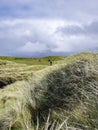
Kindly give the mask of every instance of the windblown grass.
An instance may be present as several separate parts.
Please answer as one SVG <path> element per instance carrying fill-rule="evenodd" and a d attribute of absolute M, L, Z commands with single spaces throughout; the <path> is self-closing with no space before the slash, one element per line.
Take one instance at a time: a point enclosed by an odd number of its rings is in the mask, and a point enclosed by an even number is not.
<path fill-rule="evenodd" d="M 14 81 L 27 80 L 33 75 L 33 72 L 40 70 L 48 66 L 44 65 L 34 65 L 30 66 L 29 64 L 29 66 L 25 64 L 18 64 L 14 62 L 10 61 L 2 60 L 0 60 L 0 86 L 1 88 L 7 85 L 16 82 Z"/>
<path fill-rule="evenodd" d="M 37 71 L 34 72 L 31 78 L 32 79 L 29 83 L 25 82 L 20 82 L 20 83 L 16 85 L 16 83 L 14 84 L 15 86 L 9 86 L 0 92 L 1 96 L 1 100 L 7 93 L 9 98 L 6 101 L 5 106 L 2 107 L 0 114 L 0 130 L 97 130 L 98 128 L 98 61 L 97 54 L 86 53 L 82 53 L 82 54 L 77 55 L 66 58 L 65 59 L 62 63 L 63 64 L 59 63 L 57 65 L 51 66 L 41 70 Z M 7 104 L 7 103 L 9 99 L 10 104 Z M 15 100 L 12 99 L 15 98 Z"/>

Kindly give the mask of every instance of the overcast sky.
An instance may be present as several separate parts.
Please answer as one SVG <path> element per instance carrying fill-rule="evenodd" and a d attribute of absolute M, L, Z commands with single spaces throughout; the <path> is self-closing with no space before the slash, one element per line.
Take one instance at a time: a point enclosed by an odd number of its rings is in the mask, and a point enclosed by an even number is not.
<path fill-rule="evenodd" d="M 20 56 L 31 57 L 39 56 L 56 55 L 65 55 L 82 52 L 87 51 L 98 52 L 98 0 L 0 0 L 0 55 Z"/>

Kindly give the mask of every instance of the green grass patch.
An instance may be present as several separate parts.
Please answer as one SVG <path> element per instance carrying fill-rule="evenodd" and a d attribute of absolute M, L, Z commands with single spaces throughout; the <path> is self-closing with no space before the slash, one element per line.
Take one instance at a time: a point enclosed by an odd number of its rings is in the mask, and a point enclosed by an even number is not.
<path fill-rule="evenodd" d="M 48 60 L 51 59 L 55 65 L 56 61 L 63 60 L 64 57 L 62 56 L 52 56 L 40 58 L 28 58 L 14 57 L 0 56 L 1 61 L 2 60 L 6 60 L 11 61 L 18 63 L 30 65 L 49 65 L 49 64 Z M 2 64 L 3 64 L 3 63 L 2 62 Z"/>

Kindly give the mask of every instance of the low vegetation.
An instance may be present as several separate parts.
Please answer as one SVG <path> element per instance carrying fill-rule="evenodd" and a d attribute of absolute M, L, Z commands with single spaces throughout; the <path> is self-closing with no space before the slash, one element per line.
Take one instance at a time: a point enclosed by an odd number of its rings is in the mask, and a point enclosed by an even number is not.
<path fill-rule="evenodd" d="M 29 76 L 25 74 L 26 78 L 21 78 L 21 80 L 23 81 L 16 80 L 16 82 L 12 84 L 7 86 L 3 89 L 0 90 L 0 130 L 98 130 L 98 54 L 88 53 L 82 53 L 76 55 L 64 58 L 56 61 L 56 63 L 52 66 L 40 65 L 39 69 L 33 69 L 33 64 L 32 66 L 24 64 L 20 64 L 10 61 L 6 61 L 2 60 L 0 64 L 5 67 L 5 73 L 4 78 L 6 74 L 7 76 L 8 71 L 7 67 L 7 63 L 11 65 L 12 62 L 14 69 L 9 68 L 12 73 L 16 73 L 14 79 L 18 79 L 16 75 L 19 73 L 21 77 L 20 69 L 23 68 L 22 72 L 29 72 Z M 38 67 L 38 65 L 34 66 Z"/>
<path fill-rule="evenodd" d="M 51 59 L 55 65 L 55 63 L 58 63 L 56 62 L 63 59 L 66 57 L 60 56 L 51 56 L 40 58 L 26 58 L 16 57 L 12 57 L 2 56 L 4 57 L 0 56 L 0 59 L 5 61 L 6 60 L 18 63 L 22 64 L 33 65 L 49 65 L 48 60 Z"/>
<path fill-rule="evenodd" d="M 27 80 L 33 75 L 34 70 L 35 71 L 37 71 L 42 69 L 48 66 L 46 65 L 32 65 L 20 64 L 10 61 L 4 60 L 0 60 L 0 88 L 2 88 L 7 85 L 16 82 L 14 81 Z"/>

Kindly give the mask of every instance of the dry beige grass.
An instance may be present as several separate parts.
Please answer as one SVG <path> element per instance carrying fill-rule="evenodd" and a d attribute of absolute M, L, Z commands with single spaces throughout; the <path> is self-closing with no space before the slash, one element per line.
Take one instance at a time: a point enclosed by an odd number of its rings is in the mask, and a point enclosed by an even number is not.
<path fill-rule="evenodd" d="M 83 54 L 76 55 L 71 57 L 69 57 L 60 63 L 56 65 L 34 72 L 31 78 L 28 83 L 24 81 L 22 82 L 18 82 L 14 84 L 9 86 L 3 90 L 1 90 L 0 95 L 1 93 L 0 99 L 3 99 L 7 94 L 7 99 L 5 104 L 2 108 L 2 103 L 0 103 L 1 104 L 0 113 L 0 130 L 97 130 L 98 128 L 98 62 L 97 58 L 98 59 L 96 54 L 83 53 Z"/>
<path fill-rule="evenodd" d="M 25 64 L 20 64 L 10 61 L 5 61 L 7 60 L 3 61 L 5 60 L 0 60 L 0 87 L 3 87 L 7 85 L 16 82 L 14 81 L 27 80 L 33 75 L 33 72 L 40 70 L 48 66 L 45 65 L 34 65 L 30 66 L 32 65 L 29 66 Z"/>

